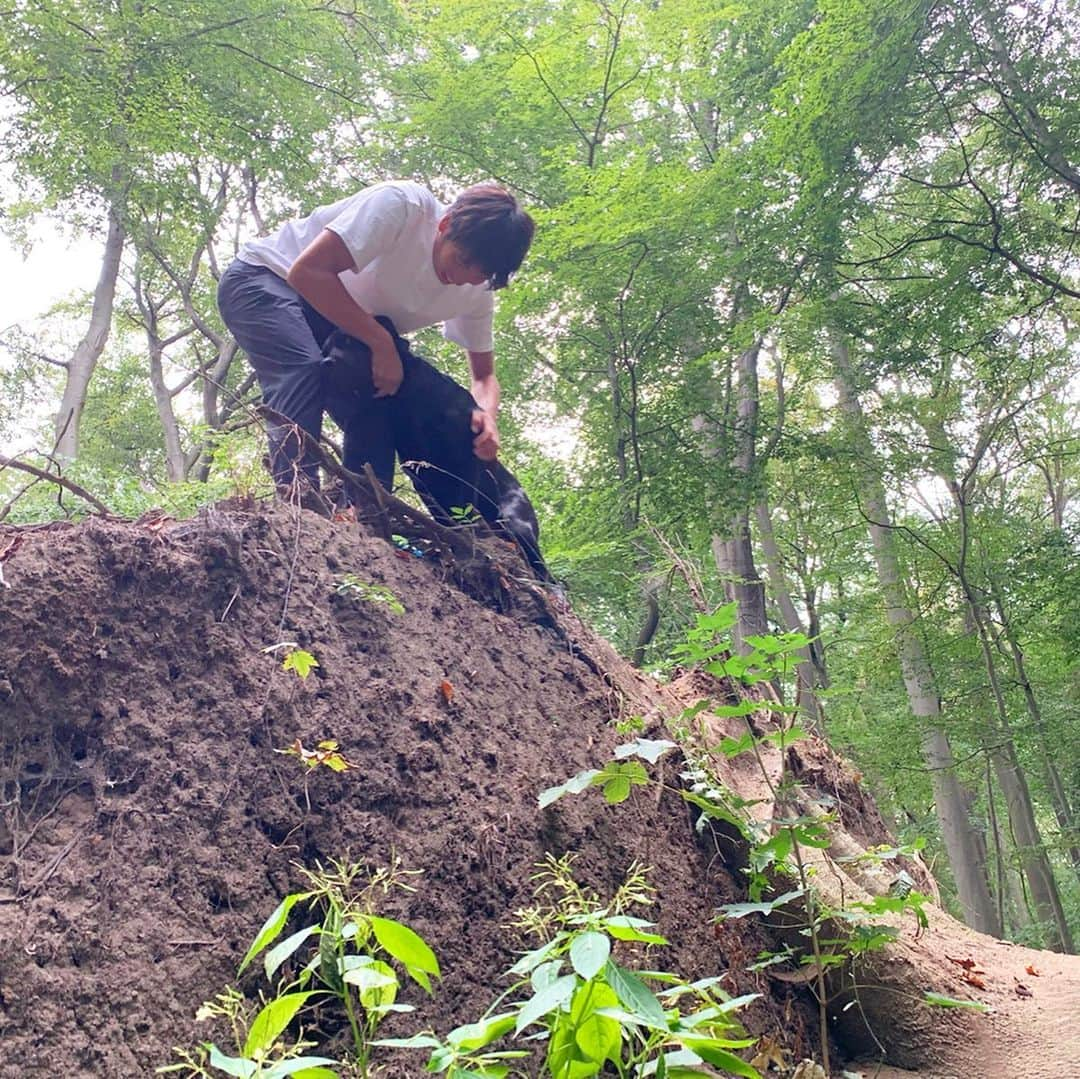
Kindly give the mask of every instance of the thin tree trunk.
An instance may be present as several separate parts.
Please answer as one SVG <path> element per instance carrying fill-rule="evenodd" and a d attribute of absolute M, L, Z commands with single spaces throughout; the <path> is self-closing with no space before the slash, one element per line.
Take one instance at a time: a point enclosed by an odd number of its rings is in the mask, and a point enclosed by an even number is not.
<path fill-rule="evenodd" d="M 787 632 L 806 635 L 806 631 L 796 609 L 783 571 L 767 502 L 763 499 L 756 505 L 756 521 L 771 592 L 777 604 Z M 809 647 L 797 650 L 800 661 L 796 668 L 796 705 L 806 717 L 808 726 L 818 734 L 824 734 L 824 729 L 821 706 L 816 693 L 816 672 Z"/>
<path fill-rule="evenodd" d="M 999 786 L 1005 799 L 1013 834 L 1038 918 L 1050 928 L 1049 948 L 1067 952 L 1072 950 L 1071 934 L 1052 869 L 1040 834 L 1026 777 L 1016 753 L 1008 718 L 1008 711 L 995 662 L 984 611 L 976 599 L 961 565 L 959 579 L 975 626 L 996 711 L 993 733 L 997 742 L 990 753 Z"/>
<path fill-rule="evenodd" d="M 1007 807 L 1012 834 L 1029 887 L 1036 915 L 1050 930 L 1049 945 L 1053 950 L 1072 951 L 1071 935 L 1054 874 L 1039 829 L 1025 773 L 1020 763 L 1013 738 L 1008 709 L 995 657 L 994 640 L 983 598 L 976 592 L 968 568 L 971 540 L 968 508 L 970 489 L 995 425 L 989 423 L 980 433 L 968 467 L 962 480 L 953 475 L 953 455 L 946 454 L 948 465 L 939 464 L 938 473 L 947 484 L 956 509 L 959 533 L 957 563 L 950 567 L 961 589 L 965 603 L 965 614 L 976 634 L 993 701 L 988 752 Z M 934 430 L 937 443 L 944 452 L 950 445 L 944 431 Z"/>
<path fill-rule="evenodd" d="M 1074 839 L 1077 830 L 1075 816 L 1068 794 L 1052 756 L 1042 711 L 1027 673 L 1023 652 L 1004 609 L 1004 603 L 997 583 L 991 580 L 991 590 L 999 616 L 1002 635 L 1008 646 L 1017 680 L 1023 693 L 1026 708 L 1036 733 L 1046 786 L 1062 836 L 1069 837 L 1068 854 L 1075 873 L 1080 879 L 1080 849 Z"/>
<path fill-rule="evenodd" d="M 660 584 L 653 572 L 653 562 L 650 552 L 637 534 L 640 521 L 640 496 L 642 477 L 636 453 L 637 449 L 635 420 L 636 400 L 632 392 L 630 407 L 624 406 L 618 359 L 613 349 L 609 352 L 607 364 L 612 396 L 612 419 L 615 438 L 614 449 L 621 495 L 623 499 L 622 524 L 627 534 L 631 537 L 636 554 L 635 565 L 640 575 L 642 597 L 645 608 L 630 659 L 636 667 L 643 664 L 648 646 L 654 637 L 660 621 Z M 635 498 L 629 498 L 629 483 L 631 472 L 631 454 L 633 454 L 636 489 Z"/>
<path fill-rule="evenodd" d="M 58 457 L 71 461 L 77 458 L 81 420 L 92 374 L 107 342 L 110 330 L 120 263 L 126 235 L 117 206 L 114 202 L 109 208 L 108 217 L 109 225 L 98 280 L 95 288 L 89 327 L 68 363 L 65 383 L 60 406 L 55 423 L 55 452 Z"/>
<path fill-rule="evenodd" d="M 737 604 L 738 619 L 734 629 L 734 640 L 737 651 L 745 653 L 752 649 L 745 643 L 747 637 L 766 634 L 768 630 L 763 583 L 755 566 L 749 511 L 756 479 L 756 444 L 759 408 L 757 362 L 762 342 L 758 341 L 739 355 L 737 365 L 736 409 L 733 468 L 739 479 L 738 508 L 732 516 L 729 537 L 713 536 L 712 549 L 718 570 L 726 577 L 728 594 Z"/>
<path fill-rule="evenodd" d="M 922 642 L 914 627 L 914 617 L 908 606 L 882 483 L 872 464 L 876 456 L 866 426 L 847 345 L 834 333 L 830 341 L 835 375 L 834 382 L 852 450 L 855 477 L 867 522 L 881 589 L 912 714 L 919 721 L 922 749 L 934 792 L 937 817 L 956 885 L 965 923 L 976 929 L 1000 937 L 1002 930 L 990 893 L 984 857 L 978 856 L 981 841 L 970 820 L 964 791 L 957 779 L 951 747 L 940 724 L 941 708 L 934 675 Z"/>
<path fill-rule="evenodd" d="M 180 483 L 186 478 L 188 462 L 181 443 L 179 427 L 173 406 L 173 395 L 166 385 L 163 368 L 163 342 L 148 328 L 150 379 L 159 419 L 162 425 L 166 457 L 166 471 L 169 482 Z"/>

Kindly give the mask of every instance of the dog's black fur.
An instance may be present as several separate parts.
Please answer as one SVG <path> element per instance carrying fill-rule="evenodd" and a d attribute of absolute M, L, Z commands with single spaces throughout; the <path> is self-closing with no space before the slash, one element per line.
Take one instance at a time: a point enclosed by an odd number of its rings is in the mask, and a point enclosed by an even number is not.
<path fill-rule="evenodd" d="M 388 409 L 394 447 L 405 471 L 431 514 L 445 524 L 456 523 L 450 511 L 472 508 L 499 533 L 516 542 L 539 578 L 550 583 L 552 579 L 538 547 L 539 524 L 533 507 L 517 479 L 498 461 L 481 461 L 473 451 L 472 413 L 479 407 L 470 392 L 411 351 L 407 341 L 398 335 L 389 320 L 378 320 L 391 332 L 404 369 L 404 379 L 395 396 L 378 399 L 374 407 Z M 328 410 L 346 429 L 352 413 L 371 414 L 374 391 L 368 345 L 339 330 L 330 335 L 323 348 L 326 359 L 323 384 Z"/>

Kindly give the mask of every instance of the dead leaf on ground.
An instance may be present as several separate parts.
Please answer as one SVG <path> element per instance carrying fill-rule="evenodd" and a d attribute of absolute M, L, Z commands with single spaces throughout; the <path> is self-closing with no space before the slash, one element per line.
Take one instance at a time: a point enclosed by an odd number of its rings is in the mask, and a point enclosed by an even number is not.
<path fill-rule="evenodd" d="M 778 1070 L 783 1071 L 787 1069 L 787 1064 L 785 1060 L 785 1051 L 780 1045 L 776 1037 L 770 1035 L 761 1038 L 758 1044 L 758 1050 L 750 1065 L 763 1071 L 774 1065 Z"/>
<path fill-rule="evenodd" d="M 1040 976 L 1040 972 L 1035 968 L 1034 964 L 1029 964 L 1026 968 L 1026 973 L 1031 976 L 1038 977 Z"/>
<path fill-rule="evenodd" d="M 974 960 L 970 958 L 959 959 L 946 955 L 946 958 L 951 962 L 961 967 L 966 971 L 976 974 L 984 974 L 985 971 L 978 969 Z"/>
<path fill-rule="evenodd" d="M 444 700 L 448 705 L 452 702 L 454 695 L 454 688 L 451 682 L 445 679 L 443 679 L 440 684 L 440 691 Z"/>

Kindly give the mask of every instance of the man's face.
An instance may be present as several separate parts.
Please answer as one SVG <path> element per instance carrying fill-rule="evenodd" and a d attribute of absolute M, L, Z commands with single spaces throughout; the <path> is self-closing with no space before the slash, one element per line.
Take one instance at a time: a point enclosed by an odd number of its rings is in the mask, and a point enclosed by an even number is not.
<path fill-rule="evenodd" d="M 488 279 L 488 275 L 478 266 L 471 262 L 465 252 L 452 240 L 448 238 L 442 221 L 433 246 L 432 259 L 436 275 L 443 284 L 458 285 L 483 285 Z"/>

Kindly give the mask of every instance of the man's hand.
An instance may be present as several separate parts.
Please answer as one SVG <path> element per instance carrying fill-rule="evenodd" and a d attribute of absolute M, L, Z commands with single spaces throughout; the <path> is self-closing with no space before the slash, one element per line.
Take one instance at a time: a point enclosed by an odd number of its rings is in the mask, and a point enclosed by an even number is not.
<path fill-rule="evenodd" d="M 375 388 L 375 398 L 395 395 L 400 387 L 404 377 L 403 364 L 393 344 L 389 343 L 384 347 L 377 347 L 372 350 L 372 376 Z"/>
<path fill-rule="evenodd" d="M 471 424 L 472 430 L 477 436 L 474 440 L 474 454 L 482 460 L 491 461 L 496 460 L 500 446 L 499 434 L 493 417 L 487 412 L 482 409 L 473 410 Z"/>

